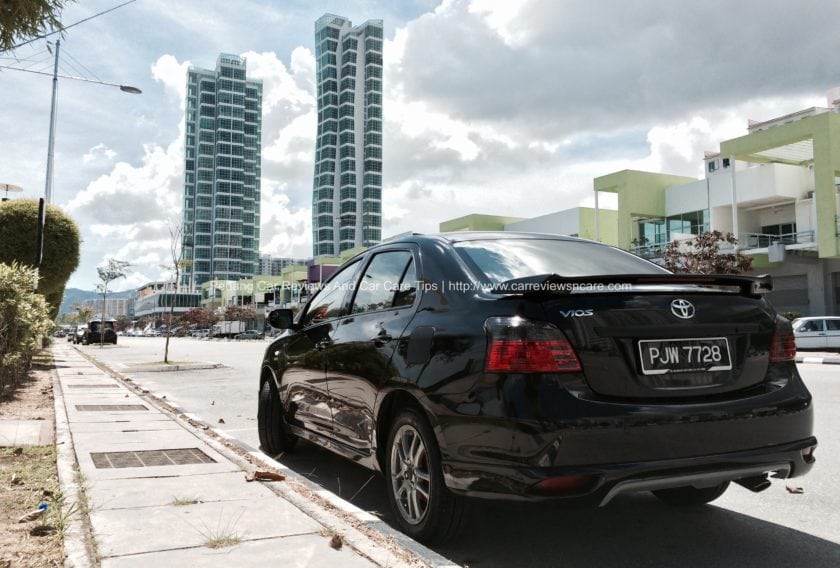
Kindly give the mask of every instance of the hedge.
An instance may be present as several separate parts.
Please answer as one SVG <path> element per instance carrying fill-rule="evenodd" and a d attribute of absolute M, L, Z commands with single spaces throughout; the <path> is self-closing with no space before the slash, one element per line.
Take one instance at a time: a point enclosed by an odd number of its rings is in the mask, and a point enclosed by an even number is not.
<path fill-rule="evenodd" d="M 53 328 L 47 303 L 42 295 L 33 291 L 36 278 L 34 269 L 13 263 L 9 265 L 0 262 L 0 395 L 7 389 L 15 386 L 28 373 L 33 355 L 39 347 L 40 338 L 49 335 Z"/>

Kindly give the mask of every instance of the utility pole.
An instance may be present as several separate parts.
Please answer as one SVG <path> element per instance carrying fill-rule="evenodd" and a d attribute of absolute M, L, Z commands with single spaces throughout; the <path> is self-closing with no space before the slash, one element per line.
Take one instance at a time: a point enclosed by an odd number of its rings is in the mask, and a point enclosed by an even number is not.
<path fill-rule="evenodd" d="M 46 169 L 45 200 L 47 204 L 51 203 L 53 179 L 53 162 L 54 158 L 55 126 L 56 101 L 58 78 L 58 71 L 60 44 L 60 39 L 56 42 L 51 105 L 50 120 L 48 143 L 48 152 Z"/>

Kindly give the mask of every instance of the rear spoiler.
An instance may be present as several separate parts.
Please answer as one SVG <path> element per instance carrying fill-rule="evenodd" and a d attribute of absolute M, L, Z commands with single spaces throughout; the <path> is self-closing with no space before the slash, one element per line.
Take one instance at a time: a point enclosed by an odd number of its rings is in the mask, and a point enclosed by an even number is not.
<path fill-rule="evenodd" d="M 543 274 L 505 281 L 491 288 L 490 293 L 504 295 L 566 295 L 575 292 L 620 292 L 620 285 L 653 286 L 695 286 L 723 290 L 736 288 L 739 294 L 746 296 L 759 296 L 773 290 L 772 279 L 768 274 L 755 277 L 734 275 L 668 274 L 657 275 L 643 274 L 581 276 L 583 277 L 566 277 L 555 274 Z"/>

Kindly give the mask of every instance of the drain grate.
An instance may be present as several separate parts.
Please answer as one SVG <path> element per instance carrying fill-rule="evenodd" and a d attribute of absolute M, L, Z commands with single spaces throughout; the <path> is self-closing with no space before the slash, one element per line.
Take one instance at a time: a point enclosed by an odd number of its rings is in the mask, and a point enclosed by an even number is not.
<path fill-rule="evenodd" d="M 143 405 L 98 405 L 93 404 L 89 405 L 75 405 L 76 410 L 81 411 L 145 411 L 149 409 Z"/>
<path fill-rule="evenodd" d="M 100 469 L 181 465 L 185 465 L 209 463 L 216 463 L 213 459 L 197 448 L 187 448 L 183 449 L 152 450 L 142 451 L 114 452 L 90 453 L 91 457 L 96 468 Z"/>
<path fill-rule="evenodd" d="M 115 384 L 75 384 L 71 385 L 67 385 L 67 388 L 119 388 L 119 385 Z"/>

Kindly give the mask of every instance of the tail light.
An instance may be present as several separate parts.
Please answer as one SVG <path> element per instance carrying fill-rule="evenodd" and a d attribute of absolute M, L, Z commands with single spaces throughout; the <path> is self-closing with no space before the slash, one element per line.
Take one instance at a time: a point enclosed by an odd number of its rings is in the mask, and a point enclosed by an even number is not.
<path fill-rule="evenodd" d="M 771 342 L 769 357 L 770 362 L 783 362 L 794 361 L 796 352 L 795 338 L 790 323 L 785 319 L 780 316 L 777 318 L 776 327 Z"/>
<path fill-rule="evenodd" d="M 495 317 L 486 319 L 485 326 L 488 342 L 485 364 L 485 372 L 492 373 L 568 373 L 581 371 L 580 363 L 574 349 L 562 331 L 550 323 L 533 321 L 518 317 Z"/>

